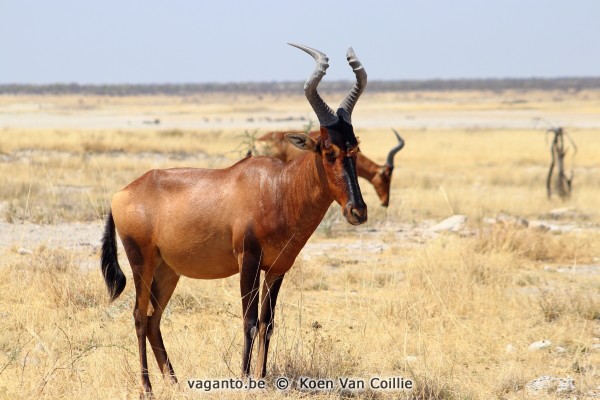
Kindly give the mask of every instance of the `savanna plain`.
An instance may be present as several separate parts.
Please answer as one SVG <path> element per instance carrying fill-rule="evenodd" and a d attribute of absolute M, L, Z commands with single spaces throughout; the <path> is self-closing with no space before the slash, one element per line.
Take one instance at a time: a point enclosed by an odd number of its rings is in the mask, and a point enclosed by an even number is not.
<path fill-rule="evenodd" d="M 187 388 L 187 379 L 239 378 L 243 340 L 238 276 L 216 281 L 181 280 L 163 317 L 162 334 L 181 385 L 172 387 L 162 380 L 152 354 L 148 353 L 151 378 L 156 396 L 165 399 L 212 398 L 531 399 L 600 399 L 600 91 L 502 91 L 369 93 L 367 89 L 354 111 L 353 124 L 364 154 L 382 164 L 395 140 L 390 128 L 398 129 L 407 144 L 396 156 L 389 209 L 381 207 L 373 187 L 364 180 L 358 180 L 369 209 L 369 222 L 355 228 L 346 223 L 335 203 L 284 279 L 277 306 L 265 391 L 224 391 L 208 393 Z M 59 399 L 137 398 L 139 393 L 139 361 L 132 311 L 134 294 L 130 268 L 119 243 L 120 263 L 129 280 L 121 298 L 110 304 L 100 269 L 99 251 L 104 219 L 113 194 L 151 168 L 187 167 L 224 168 L 242 158 L 256 137 L 271 130 L 305 129 L 315 117 L 302 95 L 209 93 L 183 97 L 167 96 L 106 97 L 98 96 L 0 96 L 0 399 Z M 277 378 L 402 377 L 414 381 L 413 391 L 325 391 L 275 390 L 273 381 Z M 563 125 L 578 147 L 577 154 L 567 139 L 566 172 L 573 175 L 573 191 L 570 199 L 547 198 L 545 182 L 550 160 L 550 138 L 544 131 L 552 124 Z M 527 383 L 544 376 L 564 379 L 536 391 Z M 445 229 L 436 224 L 453 215 L 465 215 L 461 224 Z M 335 103 L 340 94 L 323 93 L 327 102 Z M 530 350 L 530 343 L 546 341 L 540 350 Z"/>

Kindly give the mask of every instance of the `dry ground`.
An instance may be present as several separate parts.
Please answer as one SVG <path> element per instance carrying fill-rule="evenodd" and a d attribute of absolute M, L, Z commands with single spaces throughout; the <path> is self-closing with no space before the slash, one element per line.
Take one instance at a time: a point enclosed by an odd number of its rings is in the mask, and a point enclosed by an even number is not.
<path fill-rule="evenodd" d="M 497 399 L 555 398 L 555 389 L 533 395 L 524 384 L 542 375 L 574 378 L 576 389 L 562 397 L 584 399 L 600 396 L 600 92 L 570 93 L 447 93 L 365 94 L 353 117 L 364 154 L 381 163 L 394 140 L 389 127 L 398 128 L 408 144 L 397 156 L 390 209 L 380 208 L 372 186 L 360 181 L 370 214 L 368 224 L 351 228 L 340 218 L 339 207 L 334 205 L 284 281 L 277 309 L 267 393 L 217 392 L 212 397 L 336 398 Z M 103 217 L 112 194 L 149 168 L 178 166 L 225 167 L 240 158 L 251 135 L 273 129 L 299 129 L 312 117 L 303 97 L 209 96 L 201 98 L 0 97 L 0 398 L 82 399 L 137 397 L 139 364 L 132 315 L 133 285 L 125 258 L 121 263 L 129 278 L 125 293 L 110 305 L 99 269 L 98 249 Z M 182 399 L 202 396 L 185 388 L 185 379 L 238 377 L 241 351 L 241 310 L 237 277 L 216 281 L 182 280 L 163 319 L 164 339 L 183 387 L 173 388 L 162 382 L 151 354 L 150 368 L 157 397 Z M 565 126 L 580 147 L 574 165 L 574 195 L 569 201 L 546 200 L 544 183 L 549 160 L 548 144 L 536 116 Z M 402 376 L 416 381 L 413 392 L 305 393 L 295 390 L 281 393 L 272 388 L 274 377 Z M 458 233 L 433 233 L 429 227 L 454 213 L 468 216 L 467 226 Z M 553 345 L 538 352 L 527 351 L 530 342 L 549 339 Z M 527 218 L 530 227 L 521 226 L 514 217 Z M 555 208 L 568 208 L 566 212 L 552 213 Z"/>

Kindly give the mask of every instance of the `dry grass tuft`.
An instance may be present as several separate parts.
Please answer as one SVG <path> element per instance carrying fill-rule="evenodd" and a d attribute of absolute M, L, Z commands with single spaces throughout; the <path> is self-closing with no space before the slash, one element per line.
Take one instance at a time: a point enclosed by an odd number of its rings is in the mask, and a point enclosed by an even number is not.
<path fill-rule="evenodd" d="M 524 389 L 527 381 L 524 371 L 519 370 L 514 367 L 504 372 L 499 378 L 494 391 L 495 398 L 502 399 L 507 398 L 507 395 L 513 394 L 518 392 Z"/>
<path fill-rule="evenodd" d="M 302 376 L 307 376 L 319 378 L 355 376 L 359 363 L 355 348 L 343 344 L 339 339 L 322 333 L 319 324 L 312 322 L 310 331 L 303 334 L 298 330 L 303 328 L 298 326 L 292 330 L 284 326 L 278 327 L 280 331 L 273 355 L 273 366 L 272 375 L 277 376 L 285 376 L 296 380 Z"/>
<path fill-rule="evenodd" d="M 576 233 L 557 235 L 548 231 L 537 229 L 529 229 L 504 225 L 495 225 L 491 227 L 478 230 L 477 238 L 476 251 L 485 253 L 506 252 L 515 254 L 533 261 L 567 262 L 571 261 L 588 262 L 594 253 L 594 246 L 599 238 L 598 234 L 588 235 L 581 235 Z"/>
<path fill-rule="evenodd" d="M 535 302 L 541 310 L 546 321 L 551 322 L 556 320 L 565 315 L 575 315 L 587 320 L 591 321 L 600 319 L 600 292 L 594 290 L 586 291 L 569 289 L 541 288 Z"/>
<path fill-rule="evenodd" d="M 415 387 L 406 397 L 409 400 L 446 400 L 473 399 L 472 395 L 458 392 L 455 383 L 451 380 L 445 379 L 432 373 L 423 372 L 416 374 L 412 377 Z"/>
<path fill-rule="evenodd" d="M 65 307 L 84 308 L 95 308 L 104 302 L 105 293 L 96 284 L 85 277 L 72 251 L 64 249 L 51 249 L 45 246 L 40 246 L 33 251 L 31 255 L 22 257 L 4 266 L 3 273 L 23 282 L 27 282 L 32 286 L 42 290 L 36 294 L 42 296 L 52 307 L 59 308 Z"/>

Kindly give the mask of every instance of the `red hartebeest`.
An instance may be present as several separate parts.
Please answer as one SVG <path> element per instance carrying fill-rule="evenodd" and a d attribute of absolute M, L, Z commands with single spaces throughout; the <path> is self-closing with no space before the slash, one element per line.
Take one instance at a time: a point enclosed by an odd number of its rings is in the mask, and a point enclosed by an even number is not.
<path fill-rule="evenodd" d="M 357 155 L 357 175 L 369 181 L 373 186 L 378 196 L 383 207 L 388 207 L 390 196 L 392 174 L 394 167 L 394 156 L 403 148 L 405 143 L 396 130 L 392 129 L 399 143 L 391 149 L 388 154 L 385 165 L 379 165 L 364 155 L 362 152 Z M 265 144 L 262 155 L 267 155 L 278 158 L 286 162 L 302 156 L 303 152 L 296 147 L 291 145 L 285 138 L 286 133 L 302 133 L 305 131 L 275 131 L 267 133 L 256 140 Z M 307 134 L 315 139 L 320 135 L 320 131 L 312 131 Z"/>
<path fill-rule="evenodd" d="M 121 239 L 133 273 L 136 295 L 133 314 L 138 341 L 141 370 L 142 396 L 152 394 L 148 371 L 146 345 L 147 337 L 164 378 L 176 382 L 175 374 L 163 342 L 160 327 L 161 316 L 181 276 L 200 279 L 219 279 L 239 273 L 243 316 L 244 346 L 242 358 L 243 375 L 249 375 L 253 340 L 258 334 L 258 358 L 255 372 L 257 376 L 265 376 L 267 355 L 273 324 L 275 303 L 284 276 L 307 241 L 317 227 L 332 202 L 338 202 L 347 221 L 355 226 L 367 221 L 367 207 L 363 200 L 357 180 L 356 159 L 359 147 L 351 122 L 352 111 L 367 82 L 366 72 L 352 50 L 348 49 L 347 58 L 356 76 L 356 82 L 335 113 L 319 96 L 317 87 L 328 67 L 326 54 L 305 46 L 293 45 L 311 55 L 316 61 L 316 68 L 305 84 L 305 94 L 320 122 L 320 135 L 316 140 L 304 134 L 291 134 L 286 137 L 297 147 L 305 151 L 305 156 L 288 163 L 269 157 L 247 157 L 229 168 L 216 170 L 186 168 L 149 171 L 114 195 L 107 219 L 102 244 L 101 266 L 111 299 L 116 299 L 125 288 L 126 279 L 118 263 L 115 229 Z M 265 271 L 259 315 L 259 279 L 261 270 Z"/>

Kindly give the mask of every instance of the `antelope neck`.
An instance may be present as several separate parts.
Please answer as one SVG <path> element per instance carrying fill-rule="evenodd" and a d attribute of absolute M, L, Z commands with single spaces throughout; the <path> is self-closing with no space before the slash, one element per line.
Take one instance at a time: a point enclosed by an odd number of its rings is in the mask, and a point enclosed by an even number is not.
<path fill-rule="evenodd" d="M 360 152 L 357 156 L 361 158 L 360 162 L 357 162 L 357 175 L 370 181 L 377 175 L 382 167 L 369 159 L 363 156 L 362 156 Z"/>
<path fill-rule="evenodd" d="M 281 178 L 286 188 L 286 196 L 293 200 L 290 203 L 294 209 L 288 210 L 288 217 L 291 217 L 291 223 L 301 224 L 308 223 L 315 225 L 315 229 L 331 204 L 334 200 L 329 190 L 326 176 L 323 167 L 320 154 L 312 152 L 306 152 L 308 153 L 299 158 L 286 163 Z"/>

